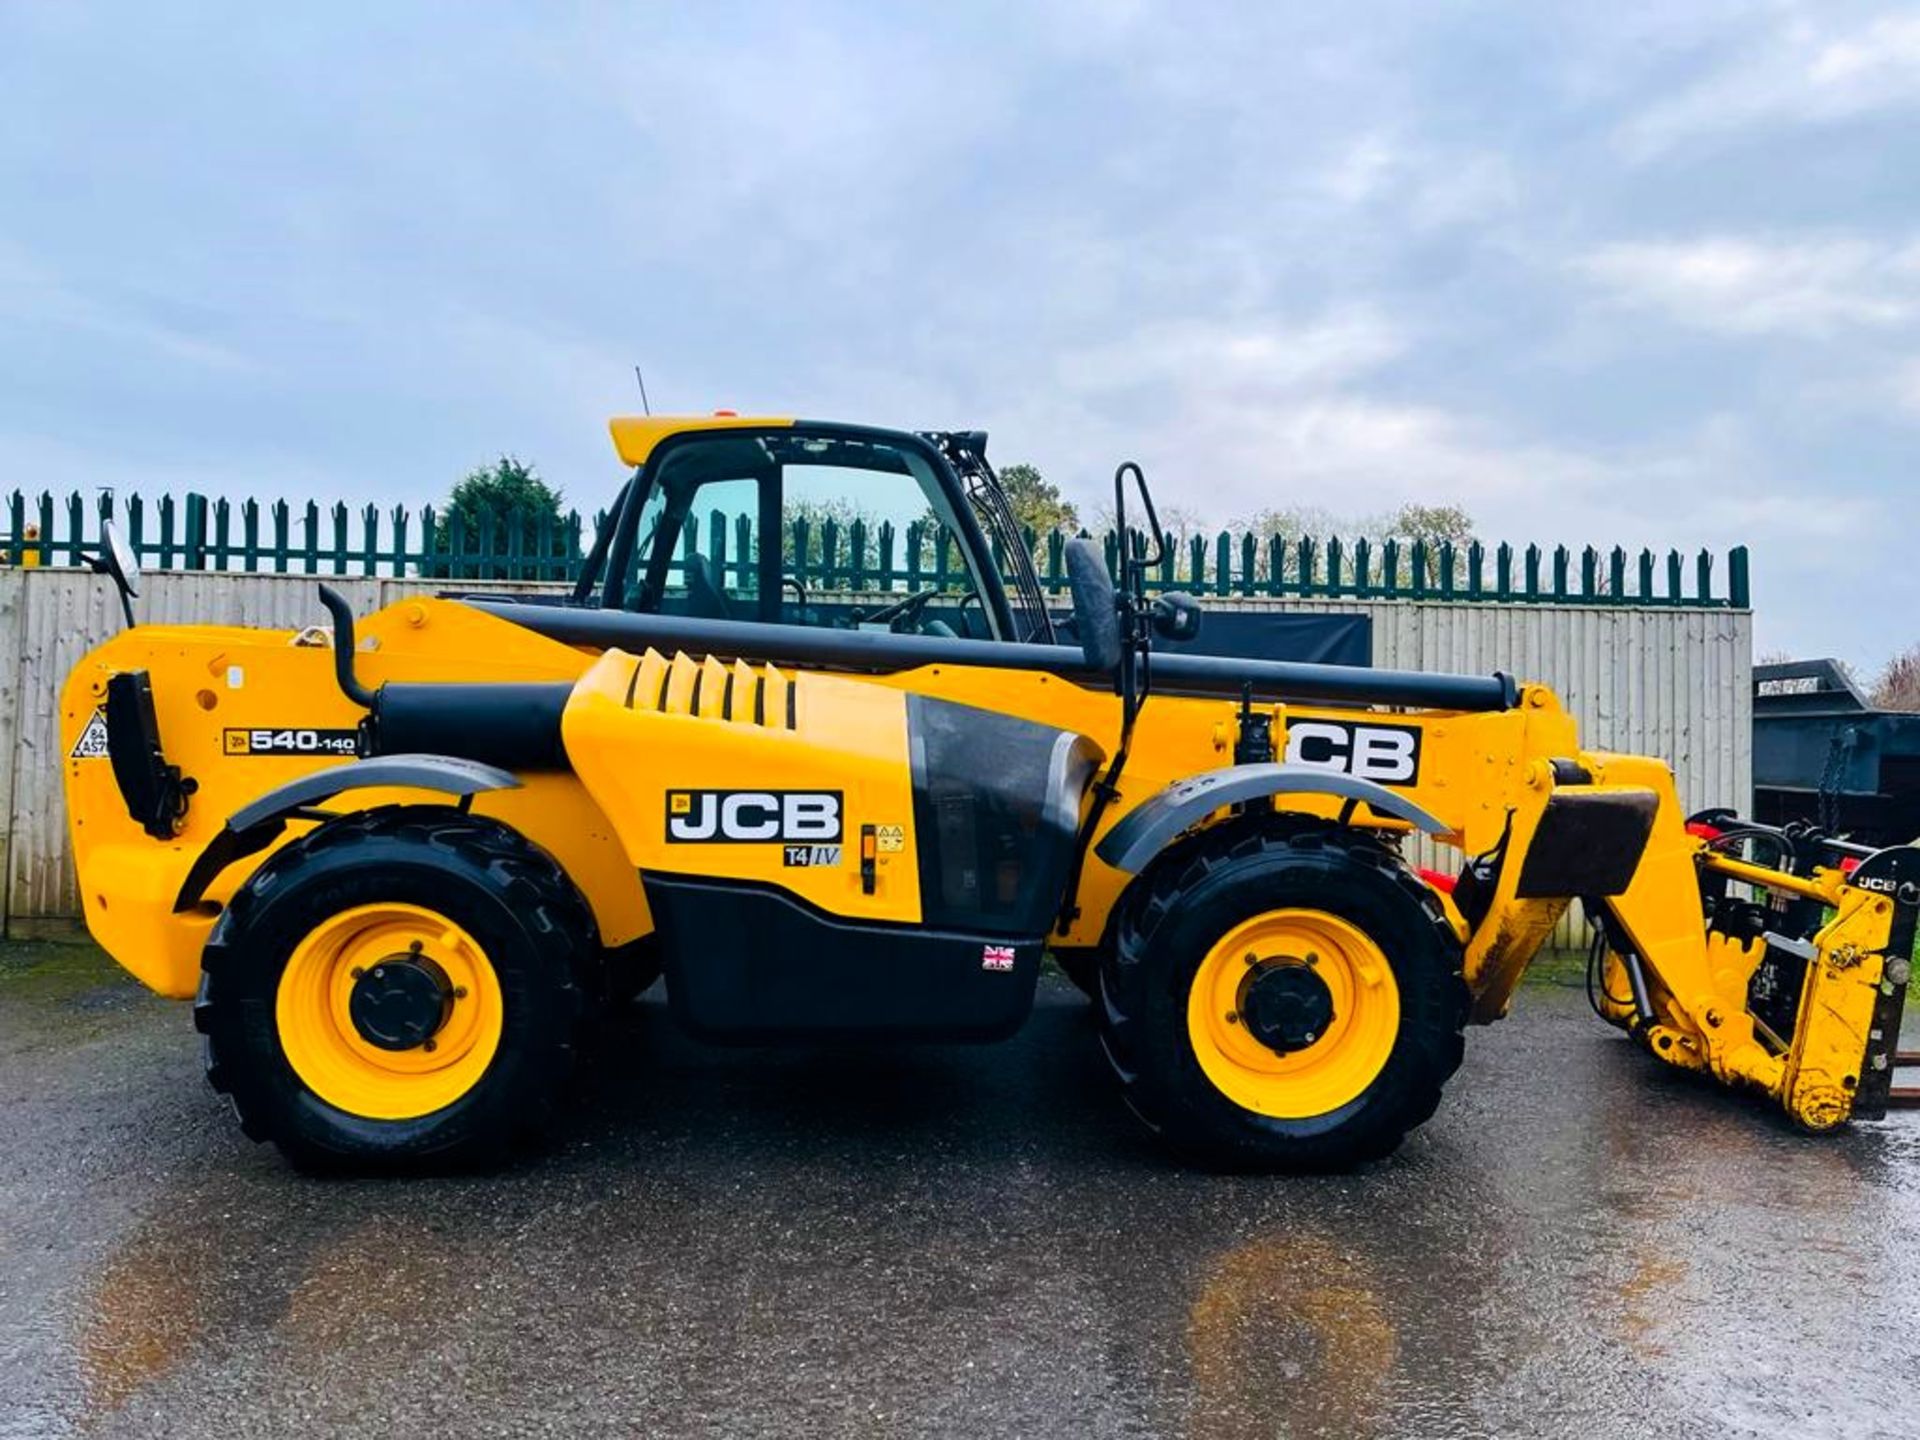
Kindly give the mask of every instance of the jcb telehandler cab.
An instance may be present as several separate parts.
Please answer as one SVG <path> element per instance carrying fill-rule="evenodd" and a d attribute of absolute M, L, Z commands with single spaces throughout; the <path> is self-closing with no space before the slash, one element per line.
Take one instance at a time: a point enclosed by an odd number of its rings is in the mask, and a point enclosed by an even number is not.
<path fill-rule="evenodd" d="M 633 472 L 569 599 L 405 598 L 359 621 L 323 586 L 333 632 L 135 625 L 85 658 L 63 692 L 67 795 L 85 915 L 97 940 L 148 986 L 195 1002 L 210 1077 L 251 1134 L 312 1165 L 487 1158 L 539 1123 L 559 1090 L 583 1015 L 663 970 L 672 1013 L 697 1035 L 742 1042 L 873 1035 L 988 1040 L 1022 1023 L 1047 949 L 1094 993 L 1106 1054 L 1132 1108 L 1175 1147 L 1210 1162 L 1273 1168 L 1338 1167 L 1385 1154 L 1432 1112 L 1461 1057 L 1463 1026 L 1503 1014 L 1528 963 L 1575 898 L 1597 918 L 1594 1006 L 1664 1061 L 1764 1091 L 1811 1130 L 1887 1107 L 1920 888 L 1920 850 L 1865 851 L 1817 834 L 1680 814 L 1669 769 L 1652 758 L 1585 752 L 1551 692 L 1504 676 L 1438 675 L 1155 653 L 1154 635 L 1190 636 L 1199 612 L 1184 596 L 1147 597 L 1145 547 L 1123 547 L 1117 587 L 1097 546 L 1069 543 L 1072 643 L 1062 645 L 977 435 L 919 435 L 767 418 L 617 419 L 613 439 Z M 880 524 L 919 541 L 875 575 L 834 561 L 835 533 Z M 1461 853 L 1457 875 L 1416 873 L 1401 846 L 1420 831 Z M 1121 467 L 1115 511 L 1137 498 L 1158 533 L 1138 469 Z"/>

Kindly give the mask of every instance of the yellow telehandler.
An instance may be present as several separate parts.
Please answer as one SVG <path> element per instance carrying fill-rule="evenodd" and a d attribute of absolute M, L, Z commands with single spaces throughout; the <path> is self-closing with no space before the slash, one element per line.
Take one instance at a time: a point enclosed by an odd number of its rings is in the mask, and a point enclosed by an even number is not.
<path fill-rule="evenodd" d="M 307 1166 L 402 1166 L 490 1160 L 542 1123 L 568 1069 L 582 1017 L 663 975 L 671 1013 L 695 1035 L 744 1043 L 871 1036 L 990 1041 L 1021 1025 L 1046 951 L 1094 996 L 1102 1041 L 1127 1104 L 1174 1148 L 1206 1164 L 1269 1169 L 1339 1168 L 1387 1154 L 1436 1108 L 1469 1024 L 1495 1020 L 1568 905 L 1583 901 L 1598 928 L 1588 979 L 1595 1008 L 1662 1061 L 1767 1094 L 1810 1131 L 1887 1109 L 1920 895 L 1920 848 L 1868 850 L 1816 832 L 1681 814 L 1669 768 L 1656 758 L 1589 752 L 1549 690 L 1510 679 L 1217 658 L 1155 648 L 1196 633 L 1201 611 L 1186 595 L 1147 593 L 1152 544 L 1118 546 L 1119 582 L 1098 545 L 1067 544 L 1071 616 L 1052 616 L 977 432 L 918 434 L 773 417 L 618 418 L 612 438 L 630 473 L 569 597 L 407 597 L 359 620 L 323 585 L 332 630 L 132 625 L 78 664 L 62 694 L 67 797 L 85 917 L 98 942 L 150 988 L 194 1001 L 211 1083 L 230 1097 L 244 1130 Z M 905 569 L 835 568 L 835 529 L 851 521 L 917 535 Z M 1143 475 L 1129 464 L 1115 475 L 1115 516 L 1161 533 Z M 1460 854 L 1456 873 L 1416 872 L 1402 846 L 1422 832 Z M 133 561 L 112 535 L 98 565 L 131 590 Z"/>

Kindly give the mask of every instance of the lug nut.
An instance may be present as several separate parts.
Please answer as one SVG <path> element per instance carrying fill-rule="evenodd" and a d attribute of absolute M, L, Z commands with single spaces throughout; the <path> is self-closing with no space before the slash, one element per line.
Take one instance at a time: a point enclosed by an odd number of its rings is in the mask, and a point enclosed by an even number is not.
<path fill-rule="evenodd" d="M 469 991 L 463 986 L 459 986 L 452 991 L 454 1000 L 466 999 Z"/>
<path fill-rule="evenodd" d="M 1230 1011 L 1226 1013 L 1225 1018 L 1226 1023 L 1231 1024 L 1235 1024 L 1239 1023 L 1239 1017 L 1237 1012 Z"/>
<path fill-rule="evenodd" d="M 1244 954 L 1243 959 L 1245 964 L 1250 967 L 1255 966 L 1259 963 L 1259 958 L 1255 952 L 1249 951 Z"/>
<path fill-rule="evenodd" d="M 428 1038 L 423 1043 L 424 1050 L 431 1053 L 437 1049 L 437 1043 L 433 1038 Z"/>
<path fill-rule="evenodd" d="M 357 980 L 365 976 L 365 972 L 364 968 L 355 966 L 350 970 L 351 978 Z"/>

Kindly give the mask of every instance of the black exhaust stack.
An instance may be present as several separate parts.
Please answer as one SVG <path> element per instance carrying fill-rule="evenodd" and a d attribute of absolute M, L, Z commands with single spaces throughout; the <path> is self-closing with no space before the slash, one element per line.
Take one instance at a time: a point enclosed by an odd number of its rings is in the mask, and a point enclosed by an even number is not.
<path fill-rule="evenodd" d="M 353 672 L 356 649 L 353 612 L 347 601 L 330 586 L 319 585 L 320 598 L 334 621 L 333 659 L 336 682 L 344 696 L 368 712 L 361 725 L 360 750 L 362 757 L 403 754 L 454 756 L 514 771 L 563 771 L 570 768 L 561 734 L 561 718 L 573 687 L 568 682 L 446 683 L 386 683 L 370 691 Z"/>

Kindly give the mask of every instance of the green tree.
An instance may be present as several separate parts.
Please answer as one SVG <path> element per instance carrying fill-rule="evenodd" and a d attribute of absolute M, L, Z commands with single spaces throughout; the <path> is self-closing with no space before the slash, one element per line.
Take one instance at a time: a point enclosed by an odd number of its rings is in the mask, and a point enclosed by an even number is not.
<path fill-rule="evenodd" d="M 1027 463 L 1015 463 L 999 469 L 997 473 L 1010 507 L 1017 521 L 1043 539 L 1050 531 L 1061 530 L 1071 533 L 1078 530 L 1080 522 L 1076 507 L 1063 497 L 1058 487 L 1045 480 L 1039 468 Z"/>
<path fill-rule="evenodd" d="M 1363 536 L 1374 542 L 1391 537 L 1401 542 L 1397 568 L 1402 583 L 1411 579 L 1411 541 L 1421 539 L 1428 546 L 1427 580 L 1437 581 L 1441 572 L 1438 547 L 1444 540 L 1457 547 L 1454 562 L 1457 576 L 1464 573 L 1466 544 L 1474 537 L 1472 518 L 1463 507 L 1452 505 L 1431 506 L 1409 503 L 1388 514 L 1360 517 L 1339 515 L 1315 505 L 1264 509 L 1230 527 L 1237 533 L 1249 532 L 1263 541 L 1276 536 L 1289 543 L 1305 537 L 1321 543 L 1334 536 L 1348 542 Z M 1263 544 L 1256 559 L 1256 577 L 1265 580 L 1269 556 Z M 1315 568 L 1321 573 L 1323 561 L 1317 558 Z"/>
<path fill-rule="evenodd" d="M 1432 506 L 1407 502 L 1386 520 L 1386 533 L 1403 541 L 1422 540 L 1427 548 L 1425 581 L 1436 584 L 1441 577 L 1440 543 L 1447 542 L 1455 547 L 1453 562 L 1456 581 L 1464 575 L 1466 546 L 1474 537 L 1473 519 L 1464 508 L 1456 505 Z M 1402 581 L 1411 577 L 1411 546 L 1403 546 L 1399 566 Z"/>
<path fill-rule="evenodd" d="M 1235 523 L 1231 528 L 1237 532 L 1249 532 L 1262 539 L 1275 536 L 1289 540 L 1296 540 L 1302 536 L 1323 539 L 1337 535 L 1348 535 L 1367 528 L 1364 524 L 1316 506 L 1292 506 L 1264 509 Z"/>
<path fill-rule="evenodd" d="M 1474 534 L 1473 519 L 1464 508 L 1456 505 L 1431 506 L 1409 503 L 1401 506 L 1386 521 L 1387 532 L 1396 537 L 1409 540 L 1422 539 L 1431 547 L 1445 541 L 1460 546 L 1471 540 Z"/>
<path fill-rule="evenodd" d="M 463 549 L 477 551 L 491 516 L 493 544 L 487 563 L 459 565 L 460 570 L 500 579 L 507 574 L 502 558 L 508 553 L 512 531 L 518 525 L 521 552 L 524 557 L 554 559 L 566 555 L 566 539 L 561 507 L 564 494 L 541 480 L 533 466 L 504 453 L 492 463 L 471 470 L 454 487 L 441 512 L 434 540 L 435 554 L 448 554 L 456 516 L 463 533 Z M 444 576 L 454 572 L 450 560 L 432 564 L 431 573 Z M 543 521 L 547 530 L 544 547 L 541 538 Z"/>
<path fill-rule="evenodd" d="M 783 563 L 790 572 L 799 569 L 811 571 L 824 564 L 825 527 L 831 523 L 837 531 L 836 549 L 843 564 L 848 553 L 850 528 L 857 522 L 864 524 L 870 546 L 876 544 L 881 521 L 878 515 L 842 496 L 823 498 L 786 499 L 781 532 Z M 806 528 L 807 556 L 799 557 L 796 548 L 797 527 L 803 522 Z"/>

